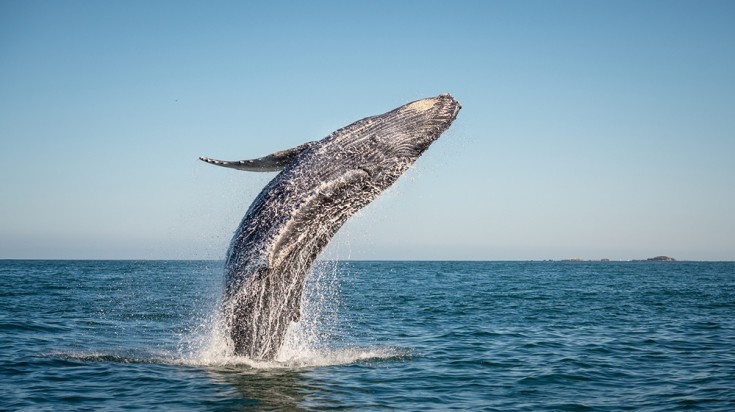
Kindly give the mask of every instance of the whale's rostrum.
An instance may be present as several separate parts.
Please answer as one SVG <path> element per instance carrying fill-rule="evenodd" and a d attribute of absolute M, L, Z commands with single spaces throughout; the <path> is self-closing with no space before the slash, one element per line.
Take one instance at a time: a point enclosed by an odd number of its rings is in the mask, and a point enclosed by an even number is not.
<path fill-rule="evenodd" d="M 409 103 L 384 114 L 362 119 L 336 131 L 321 140 L 306 143 L 297 147 L 252 160 L 224 161 L 201 157 L 206 163 L 247 171 L 281 171 L 261 192 L 253 202 L 234 234 L 228 252 L 225 267 L 225 288 L 222 311 L 226 332 L 232 340 L 235 354 L 258 360 L 273 360 L 282 344 L 289 323 L 299 319 L 301 298 L 306 275 L 317 256 L 347 219 L 374 199 L 397 180 L 416 160 L 452 123 L 462 107 L 449 93 Z"/>

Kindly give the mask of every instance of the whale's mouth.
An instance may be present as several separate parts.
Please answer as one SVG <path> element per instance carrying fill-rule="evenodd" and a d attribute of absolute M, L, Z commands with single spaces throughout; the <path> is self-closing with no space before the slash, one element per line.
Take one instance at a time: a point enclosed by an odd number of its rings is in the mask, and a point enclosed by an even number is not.
<path fill-rule="evenodd" d="M 462 108 L 462 105 L 448 93 L 443 94 L 439 96 L 441 97 L 446 97 L 452 100 L 452 109 L 453 107 L 452 119 L 456 118 L 457 115 Z"/>
<path fill-rule="evenodd" d="M 439 96 L 439 99 L 443 99 L 450 100 L 445 104 L 451 111 L 451 120 L 454 120 L 462 107 L 460 103 L 449 94 L 446 93 Z"/>
<path fill-rule="evenodd" d="M 434 125 L 440 129 L 439 134 L 448 128 L 455 119 L 463 106 L 447 92 L 436 97 L 424 99 L 403 106 L 407 108 L 411 107 L 415 108 L 424 107 L 424 116 L 428 117 Z"/>

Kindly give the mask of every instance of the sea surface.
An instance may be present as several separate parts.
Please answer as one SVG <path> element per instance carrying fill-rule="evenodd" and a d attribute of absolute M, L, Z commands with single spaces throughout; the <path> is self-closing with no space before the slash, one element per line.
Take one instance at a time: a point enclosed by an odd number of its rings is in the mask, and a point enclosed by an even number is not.
<path fill-rule="evenodd" d="M 214 261 L 0 261 L 0 410 L 315 410 L 352 409 L 356 410 L 639 411 L 735 411 L 735 263 L 663 262 L 321 262 L 312 273 L 304 296 L 302 321 L 293 325 L 277 361 L 259 363 L 229 355 L 227 342 L 216 328 L 224 265 Z"/>

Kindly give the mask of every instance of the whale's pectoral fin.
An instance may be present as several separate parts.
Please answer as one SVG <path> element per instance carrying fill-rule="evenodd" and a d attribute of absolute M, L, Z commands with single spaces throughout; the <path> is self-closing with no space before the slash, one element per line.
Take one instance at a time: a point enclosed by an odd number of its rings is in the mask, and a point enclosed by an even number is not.
<path fill-rule="evenodd" d="M 316 142 L 309 142 L 299 146 L 281 151 L 276 152 L 264 157 L 249 160 L 229 161 L 218 160 L 205 157 L 199 157 L 199 159 L 210 164 L 246 171 L 259 172 L 267 172 L 280 171 L 293 161 L 295 157 L 313 145 Z"/>

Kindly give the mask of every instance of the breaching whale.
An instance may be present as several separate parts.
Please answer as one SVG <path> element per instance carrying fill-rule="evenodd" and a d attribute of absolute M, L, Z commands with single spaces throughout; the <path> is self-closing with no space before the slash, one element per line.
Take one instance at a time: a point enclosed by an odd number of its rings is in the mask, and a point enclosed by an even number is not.
<path fill-rule="evenodd" d="M 225 288 L 222 308 L 224 325 L 234 347 L 234 354 L 258 360 L 274 360 L 283 342 L 289 322 L 299 321 L 301 298 L 306 275 L 315 259 L 346 220 L 394 183 L 451 124 L 462 107 L 449 93 L 408 103 L 384 114 L 365 118 L 333 132 L 325 138 L 252 160 L 224 161 L 203 157 L 199 158 L 210 164 L 247 171 L 281 171 L 255 199 L 235 232 L 227 253 L 225 268 Z"/>

